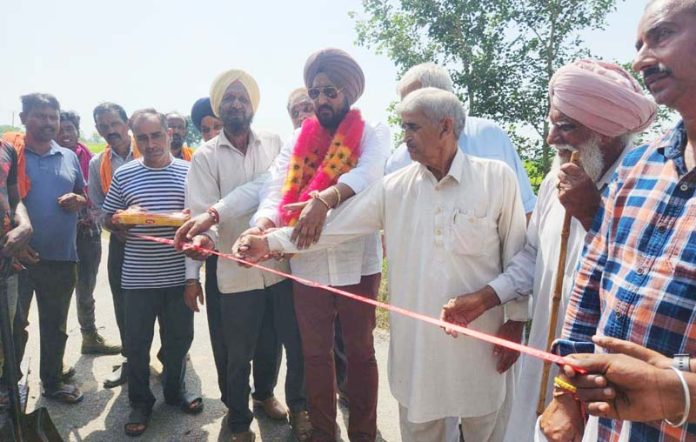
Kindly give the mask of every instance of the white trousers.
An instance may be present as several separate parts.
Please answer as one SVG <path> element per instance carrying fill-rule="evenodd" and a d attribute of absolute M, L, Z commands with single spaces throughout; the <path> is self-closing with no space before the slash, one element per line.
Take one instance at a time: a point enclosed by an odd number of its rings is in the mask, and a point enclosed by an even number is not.
<path fill-rule="evenodd" d="M 402 442 L 449 442 L 447 436 L 454 433 L 448 429 L 452 422 L 455 422 L 457 427 L 460 422 L 461 424 L 462 433 L 466 442 L 496 442 L 502 440 L 502 436 L 505 431 L 497 432 L 496 427 L 498 412 L 478 417 L 469 417 L 457 419 L 449 418 L 444 418 L 422 423 L 412 423 L 407 420 L 408 410 L 399 404 L 399 415 L 401 435 Z M 458 431 L 456 431 L 457 439 L 458 440 Z"/>

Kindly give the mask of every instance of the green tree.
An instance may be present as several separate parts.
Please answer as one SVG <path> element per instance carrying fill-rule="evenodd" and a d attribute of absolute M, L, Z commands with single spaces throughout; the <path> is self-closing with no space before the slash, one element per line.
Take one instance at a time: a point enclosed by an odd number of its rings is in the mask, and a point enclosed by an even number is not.
<path fill-rule="evenodd" d="M 202 136 L 193 123 L 190 116 L 186 116 L 187 126 L 187 132 L 186 136 L 185 141 L 188 146 L 196 146 L 200 144 L 202 140 Z"/>
<path fill-rule="evenodd" d="M 579 35 L 582 30 L 603 28 L 607 14 L 615 9 L 615 0 L 363 0 L 364 14 L 350 13 L 356 23 L 357 43 L 389 56 L 395 63 L 401 74 L 413 65 L 431 60 L 447 68 L 455 84 L 455 91 L 465 104 L 470 114 L 494 119 L 506 128 L 518 146 L 522 156 L 531 161 L 532 171 L 542 175 L 548 171 L 552 154 L 545 140 L 549 128 L 547 120 L 548 108 L 547 89 L 549 80 L 558 67 L 576 58 L 590 55 Z"/>

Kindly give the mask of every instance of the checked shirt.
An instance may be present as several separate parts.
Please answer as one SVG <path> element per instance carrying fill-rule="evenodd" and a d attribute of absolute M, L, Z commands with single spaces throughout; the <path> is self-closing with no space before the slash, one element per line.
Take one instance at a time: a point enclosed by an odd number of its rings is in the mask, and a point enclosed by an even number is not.
<path fill-rule="evenodd" d="M 561 354 L 586 349 L 592 335 L 597 334 L 627 340 L 650 348 L 670 357 L 677 353 L 696 354 L 696 197 L 696 169 L 687 170 L 684 160 L 686 132 L 682 121 L 676 127 L 652 144 L 639 147 L 627 154 L 610 185 L 605 204 L 596 217 L 585 248 L 565 319 L 563 338 L 576 343 L 569 348 L 557 347 Z M 696 440 L 696 423 L 676 429 L 659 422 L 631 424 L 630 441 Z M 617 441 L 621 428 L 621 422 L 600 418 L 599 441 Z"/>

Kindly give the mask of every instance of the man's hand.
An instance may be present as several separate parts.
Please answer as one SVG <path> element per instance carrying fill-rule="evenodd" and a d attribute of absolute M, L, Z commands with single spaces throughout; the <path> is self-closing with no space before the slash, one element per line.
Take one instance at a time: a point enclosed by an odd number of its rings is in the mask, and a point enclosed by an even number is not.
<path fill-rule="evenodd" d="M 486 286 L 481 289 L 473 293 L 462 295 L 452 299 L 442 307 L 440 318 L 444 321 L 466 326 L 488 310 L 500 304 L 500 300 L 493 289 L 489 286 Z M 449 329 L 445 329 L 446 333 L 454 337 L 458 336 L 456 331 Z"/>
<path fill-rule="evenodd" d="M 214 218 L 210 213 L 205 212 L 194 217 L 185 222 L 177 231 L 174 238 L 174 245 L 177 250 L 182 250 L 185 243 L 192 241 L 195 237 L 208 231 L 216 223 Z"/>
<path fill-rule="evenodd" d="M 199 312 L 199 303 L 204 306 L 205 301 L 201 284 L 197 281 L 187 280 L 184 290 L 184 299 L 186 306 L 194 312 Z"/>
<path fill-rule="evenodd" d="M 112 233 L 111 234 L 116 236 L 118 240 L 125 243 L 128 238 L 128 230 L 135 226 L 130 225 L 120 224 L 115 216 L 124 210 L 117 210 L 114 214 L 106 216 L 105 221 L 105 228 Z"/>
<path fill-rule="evenodd" d="M 523 334 L 526 323 L 518 321 L 508 320 L 501 327 L 498 332 L 497 336 L 503 339 L 517 343 L 522 343 Z M 493 350 L 493 354 L 498 357 L 497 370 L 501 374 L 505 372 L 516 362 L 520 355 L 518 351 L 496 345 Z"/>
<path fill-rule="evenodd" d="M 22 264 L 29 265 L 35 265 L 40 261 L 40 257 L 38 253 L 31 246 L 27 245 L 18 253 L 17 258 Z"/>
<path fill-rule="evenodd" d="M 22 251 L 28 244 L 33 232 L 31 225 L 21 224 L 8 232 L 0 241 L 0 247 L 1 249 L 0 254 L 4 257 L 14 257 L 19 256 Z"/>
<path fill-rule="evenodd" d="M 559 194 L 559 200 L 566 210 L 572 216 L 580 221 L 586 230 L 590 229 L 593 220 L 601 204 L 601 195 L 594 182 L 580 165 L 569 162 L 562 165 L 558 174 L 558 180 L 557 187 Z"/>
<path fill-rule="evenodd" d="M 184 243 L 181 249 L 186 256 L 195 260 L 204 261 L 211 255 L 215 245 L 211 238 L 205 234 L 201 234 L 196 236 L 189 242 Z"/>
<path fill-rule="evenodd" d="M 671 359 L 657 352 L 630 342 L 608 337 L 594 336 L 593 340 L 596 344 L 616 354 L 576 354 L 567 357 L 568 365 L 563 368 L 566 375 L 573 378 L 572 383 L 578 388 L 577 397 L 588 403 L 588 412 L 593 415 L 631 421 L 651 421 L 667 418 L 677 422 L 679 413 L 683 411 L 683 393 L 679 379 L 670 371 Z M 572 367 L 584 368 L 589 374 L 579 376 Z"/>
<path fill-rule="evenodd" d="M 549 442 L 581 442 L 584 431 L 584 420 L 578 402 L 568 395 L 564 395 L 553 399 L 540 418 L 540 426 L 543 433 Z"/>
<path fill-rule="evenodd" d="M 233 253 L 236 258 L 244 260 L 251 263 L 256 263 L 267 259 L 270 255 L 270 249 L 266 237 L 261 235 L 251 234 L 243 235 L 239 237 L 233 246 Z M 240 263 L 240 265 L 245 266 L 244 264 Z"/>
<path fill-rule="evenodd" d="M 58 198 L 57 201 L 60 207 L 64 210 L 71 212 L 76 212 L 80 210 L 80 209 L 88 203 L 85 197 L 81 195 L 73 193 L 67 193 Z"/>
<path fill-rule="evenodd" d="M 305 202 L 284 205 L 284 209 L 294 211 L 301 210 L 298 220 L 291 235 L 291 241 L 295 242 L 299 249 L 306 249 L 319 240 L 329 208 L 315 197 L 310 200 Z"/>

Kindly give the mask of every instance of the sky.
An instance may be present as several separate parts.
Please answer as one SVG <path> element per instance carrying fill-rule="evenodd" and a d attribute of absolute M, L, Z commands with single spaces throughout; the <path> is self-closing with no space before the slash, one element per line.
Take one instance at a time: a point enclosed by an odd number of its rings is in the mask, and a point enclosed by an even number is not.
<path fill-rule="evenodd" d="M 121 0 L 114 2 L 87 0 L 34 0 L 13 2 L 12 7 L 6 7 L 0 17 L 0 52 L 4 61 L 0 74 L 0 125 L 14 123 L 19 127 L 20 95 L 32 92 L 47 92 L 56 96 L 65 110 L 76 110 L 82 117 L 82 134 L 87 138 L 95 131 L 91 111 L 99 102 L 112 101 L 122 104 L 128 113 L 143 107 L 153 107 L 163 112 L 176 111 L 188 115 L 195 100 L 208 94 L 210 83 L 218 73 L 231 68 L 242 68 L 255 77 L 260 86 L 261 100 L 253 125 L 287 137 L 293 129 L 285 108 L 290 90 L 303 85 L 302 70 L 307 56 L 321 47 L 339 47 L 350 53 L 363 68 L 366 79 L 365 93 L 356 104 L 368 121 L 386 121 L 388 104 L 396 99 L 397 69 L 387 56 L 356 45 L 355 21 L 348 16 L 350 10 L 363 14 L 361 0 L 303 0 L 293 1 L 235 0 L 217 1 L 207 0 L 185 1 Z M 635 31 L 645 0 L 626 0 L 609 16 L 607 30 L 582 33 L 592 53 L 608 60 L 630 61 L 634 53 Z"/>

